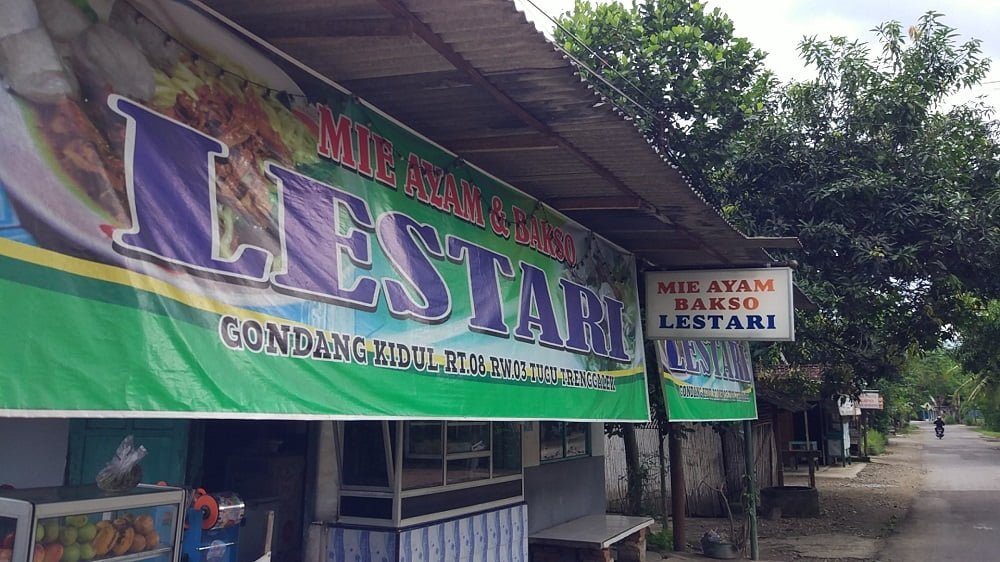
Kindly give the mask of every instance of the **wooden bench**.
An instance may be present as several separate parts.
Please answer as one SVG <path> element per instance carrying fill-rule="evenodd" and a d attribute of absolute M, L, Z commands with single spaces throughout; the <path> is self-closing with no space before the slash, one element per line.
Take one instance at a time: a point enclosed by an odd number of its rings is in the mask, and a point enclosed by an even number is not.
<path fill-rule="evenodd" d="M 809 452 L 814 452 L 819 450 L 816 441 L 793 441 L 789 441 L 789 447 L 788 452 L 792 454 L 791 458 L 795 465 L 796 470 L 798 467 L 799 457 L 808 458 Z M 798 456 L 793 455 L 798 452 Z"/>
<path fill-rule="evenodd" d="M 645 562 L 646 531 L 654 522 L 652 518 L 604 514 L 597 514 L 582 517 L 539 531 L 529 536 L 530 562 Z M 616 550 L 618 555 L 613 555 L 612 550 Z"/>

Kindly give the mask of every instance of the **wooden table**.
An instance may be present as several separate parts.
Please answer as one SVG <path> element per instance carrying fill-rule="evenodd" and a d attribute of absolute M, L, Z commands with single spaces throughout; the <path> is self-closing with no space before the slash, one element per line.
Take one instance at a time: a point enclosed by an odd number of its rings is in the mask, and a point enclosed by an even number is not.
<path fill-rule="evenodd" d="M 582 517 L 539 531 L 529 536 L 529 543 L 533 548 L 532 562 L 594 561 L 611 560 L 609 548 L 618 543 L 623 543 L 619 548 L 617 560 L 624 562 L 642 562 L 644 558 L 646 529 L 654 523 L 653 519 L 645 517 L 636 517 L 608 514 L 596 514 Z"/>
<path fill-rule="evenodd" d="M 809 486 L 815 488 L 815 471 L 816 461 L 821 455 L 821 451 L 817 450 L 784 450 L 782 453 L 782 466 L 786 458 L 791 457 L 793 466 L 797 469 L 799 456 L 803 456 L 807 457 L 809 472 Z M 779 471 L 779 480 L 778 485 L 784 486 L 784 470 Z"/>

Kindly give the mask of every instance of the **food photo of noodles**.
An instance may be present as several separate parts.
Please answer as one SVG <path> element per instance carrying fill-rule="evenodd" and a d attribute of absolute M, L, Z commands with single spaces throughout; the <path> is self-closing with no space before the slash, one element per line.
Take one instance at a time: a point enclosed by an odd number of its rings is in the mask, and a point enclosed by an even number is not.
<path fill-rule="evenodd" d="M 181 273 L 150 264 L 138 264 L 112 250 L 111 231 L 131 227 L 124 166 L 126 122 L 107 105 L 108 95 L 119 94 L 223 142 L 230 148 L 228 157 L 217 159 L 215 167 L 220 251 L 224 259 L 241 244 L 258 246 L 279 257 L 276 186 L 264 173 L 265 160 L 291 169 L 318 161 L 313 111 L 293 81 L 264 55 L 191 6 L 177 2 L 109 0 L 5 0 L 0 3 L 0 76 L 5 87 L 0 93 L 0 181 L 25 227 L 44 248 L 105 263 L 120 265 L 173 280 Z"/>

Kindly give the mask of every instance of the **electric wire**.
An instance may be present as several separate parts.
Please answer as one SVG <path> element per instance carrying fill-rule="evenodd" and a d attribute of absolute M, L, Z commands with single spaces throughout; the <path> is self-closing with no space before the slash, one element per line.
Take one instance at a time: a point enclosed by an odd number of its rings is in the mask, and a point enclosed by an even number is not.
<path fill-rule="evenodd" d="M 523 0 L 533 7 L 561 31 L 569 37 L 579 46 L 587 51 L 607 69 L 630 86 L 636 92 L 655 106 L 657 102 L 628 78 L 619 72 L 603 57 L 557 20 L 543 10 L 532 0 Z M 606 86 L 612 89 L 641 111 L 659 120 L 659 116 L 653 111 L 634 99 L 612 83 L 599 72 L 586 63 L 582 61 L 558 44 L 553 43 L 557 49 L 569 58 L 576 64 L 583 68 Z"/>

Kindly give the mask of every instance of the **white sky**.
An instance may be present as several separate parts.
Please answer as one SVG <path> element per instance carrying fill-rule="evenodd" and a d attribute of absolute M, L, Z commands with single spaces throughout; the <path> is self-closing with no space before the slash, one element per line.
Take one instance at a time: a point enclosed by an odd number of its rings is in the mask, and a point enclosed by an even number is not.
<path fill-rule="evenodd" d="M 734 21 L 736 34 L 747 38 L 758 48 L 768 53 L 765 64 L 783 81 L 811 76 L 798 58 L 797 45 L 804 36 L 818 35 L 821 39 L 837 34 L 874 43 L 876 38 L 870 30 L 883 21 L 899 20 L 905 28 L 915 23 L 923 13 L 933 10 L 944 14 L 943 22 L 959 31 L 962 41 L 972 37 L 982 40 L 983 54 L 993 60 L 992 69 L 985 85 L 975 91 L 961 94 L 951 101 L 960 103 L 982 94 L 993 107 L 1000 108 L 1000 0 L 705 0 L 709 9 L 719 7 Z M 549 34 L 553 25 L 526 0 L 514 0 L 516 4 L 537 27 Z M 554 17 L 572 9 L 574 0 L 531 0 L 543 11 Z M 598 0 L 603 3 L 611 0 Z"/>

